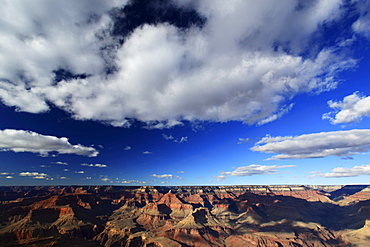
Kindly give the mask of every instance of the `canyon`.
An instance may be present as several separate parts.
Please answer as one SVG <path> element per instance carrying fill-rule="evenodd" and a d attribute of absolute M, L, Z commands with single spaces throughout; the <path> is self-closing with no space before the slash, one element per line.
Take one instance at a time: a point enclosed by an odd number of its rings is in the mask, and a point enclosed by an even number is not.
<path fill-rule="evenodd" d="M 156 247 L 225 246 L 229 247 L 248 246 L 265 247 L 277 247 L 294 246 L 298 247 L 357 246 L 362 247 L 370 245 L 370 186 L 364 185 L 309 186 L 305 185 L 245 185 L 241 186 L 61 186 L 0 186 L 0 246 L 93 246 Z"/>

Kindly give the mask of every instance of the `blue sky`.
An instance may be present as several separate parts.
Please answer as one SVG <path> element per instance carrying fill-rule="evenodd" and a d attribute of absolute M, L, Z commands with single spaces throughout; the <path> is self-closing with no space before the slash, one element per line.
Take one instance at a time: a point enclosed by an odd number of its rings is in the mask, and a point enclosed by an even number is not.
<path fill-rule="evenodd" d="M 175 0 L 151 1 L 4 1 L 0 13 L 0 185 L 81 185 L 85 184 L 140 185 L 225 185 L 248 184 L 367 184 L 370 173 L 370 96 L 369 77 L 370 5 L 368 1 L 354 0 L 302 1 L 296 0 L 272 1 L 179 1 Z"/>

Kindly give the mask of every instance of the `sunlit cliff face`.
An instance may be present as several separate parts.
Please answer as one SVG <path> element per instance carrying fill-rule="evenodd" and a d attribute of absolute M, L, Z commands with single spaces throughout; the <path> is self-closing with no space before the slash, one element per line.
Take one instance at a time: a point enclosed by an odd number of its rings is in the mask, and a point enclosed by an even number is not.
<path fill-rule="evenodd" d="M 1 187 L 0 192 L 3 200 L 0 205 L 1 212 L 0 217 L 5 224 L 0 227 L 0 240 L 9 245 L 28 243 L 39 244 L 78 243 L 82 245 L 107 246 L 121 246 L 134 245 L 149 246 L 154 245 L 177 246 L 257 246 L 294 245 L 337 246 L 348 246 L 348 244 L 363 244 L 367 241 L 363 237 L 368 235 L 366 220 L 369 216 L 369 202 L 370 195 L 368 186 L 300 186 L 203 186 L 157 187 L 150 186 L 134 187 L 103 186 L 37 187 Z"/>

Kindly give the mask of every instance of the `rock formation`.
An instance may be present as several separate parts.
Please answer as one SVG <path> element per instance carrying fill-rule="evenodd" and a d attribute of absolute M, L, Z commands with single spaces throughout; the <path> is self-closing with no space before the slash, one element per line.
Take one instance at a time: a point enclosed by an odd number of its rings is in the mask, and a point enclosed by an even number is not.
<path fill-rule="evenodd" d="M 0 187 L 0 246 L 122 246 L 128 247 L 141 246 L 187 247 L 192 246 L 314 246 L 367 246 L 370 238 L 370 186 L 290 186 L 280 185 L 278 186 L 181 186 L 177 187 L 129 186 L 95 186 L 11 187 Z"/>

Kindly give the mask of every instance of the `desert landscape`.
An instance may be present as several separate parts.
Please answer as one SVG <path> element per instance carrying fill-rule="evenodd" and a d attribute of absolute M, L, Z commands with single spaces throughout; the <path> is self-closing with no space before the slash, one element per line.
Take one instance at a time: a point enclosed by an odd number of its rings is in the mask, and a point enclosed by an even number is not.
<path fill-rule="evenodd" d="M 183 247 L 188 246 L 274 246 L 278 247 L 285 246 L 367 246 L 370 239 L 369 223 L 370 213 L 370 187 L 363 185 L 329 186 L 278 185 L 274 186 L 254 186 L 129 186 L 69 186 L 1 187 L 0 220 L 0 240 L 3 246 L 124 246 L 128 247 L 143 246 Z"/>

